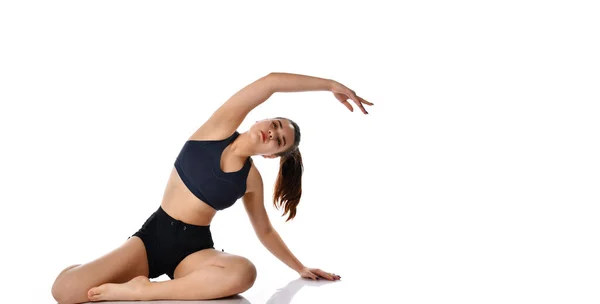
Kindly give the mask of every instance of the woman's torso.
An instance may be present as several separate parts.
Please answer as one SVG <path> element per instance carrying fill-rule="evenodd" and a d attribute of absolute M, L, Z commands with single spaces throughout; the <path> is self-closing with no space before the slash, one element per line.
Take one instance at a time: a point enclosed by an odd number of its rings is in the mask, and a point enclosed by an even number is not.
<path fill-rule="evenodd" d="M 217 211 L 191 193 L 178 175 L 178 173 L 174 167 L 172 168 L 161 203 L 162 208 L 171 216 L 184 222 L 191 224 L 204 226 L 210 224 Z"/>
<path fill-rule="evenodd" d="M 206 203 L 194 195 L 186 186 L 179 175 L 175 167 L 173 166 L 164 192 L 161 204 L 162 208 L 171 216 L 184 222 L 195 225 L 209 225 L 217 211 Z M 221 169 L 226 172 L 237 171 L 244 166 L 244 161 L 233 157 L 229 154 L 231 143 L 223 150 L 220 162 Z M 212 140 L 219 139 L 200 129 L 189 139 L 196 140 Z"/>

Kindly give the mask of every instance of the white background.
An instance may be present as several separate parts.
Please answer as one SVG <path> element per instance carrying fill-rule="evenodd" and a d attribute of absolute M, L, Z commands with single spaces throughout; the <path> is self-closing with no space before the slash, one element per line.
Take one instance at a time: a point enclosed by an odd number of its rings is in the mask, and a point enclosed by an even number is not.
<path fill-rule="evenodd" d="M 349 111 L 328 92 L 279 93 L 251 112 L 238 131 L 243 132 L 256 120 L 276 116 L 289 116 L 301 126 L 304 165 L 303 194 L 296 220 L 286 223 L 270 201 L 279 161 L 253 157 L 265 180 L 266 206 L 274 226 L 297 257 L 306 265 L 341 274 L 343 280 L 318 287 L 296 282 L 298 275 L 270 254 L 255 237 L 241 202 L 219 213 L 212 224 L 215 247 L 250 258 L 258 266 L 258 278 L 253 288 L 241 295 L 251 303 L 318 303 L 355 301 L 371 303 L 599 303 L 600 265 L 600 143 L 599 138 L 600 30 L 599 11 L 592 1 L 499 1 L 327 2 L 253 2 L 224 3 L 192 1 L 7 1 L 0 4 L 0 119 L 1 145 L 0 168 L 2 303 L 54 303 L 50 289 L 56 274 L 69 265 L 88 262 L 121 245 L 159 205 L 172 165 L 183 143 L 220 104 L 245 85 L 270 72 L 287 72 L 336 79 L 373 103 L 368 115 Z M 301 288 L 293 297 L 276 291 L 290 282 Z"/>

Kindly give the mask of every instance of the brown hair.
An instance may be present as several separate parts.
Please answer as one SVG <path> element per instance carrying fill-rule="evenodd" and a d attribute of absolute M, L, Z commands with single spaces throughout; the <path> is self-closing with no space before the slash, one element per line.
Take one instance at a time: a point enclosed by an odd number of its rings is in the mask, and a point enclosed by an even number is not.
<path fill-rule="evenodd" d="M 302 185 L 301 181 L 303 170 L 303 166 L 301 154 L 298 147 L 300 140 L 300 130 L 298 125 L 293 121 L 287 118 L 281 117 L 275 117 L 278 119 L 286 119 L 293 125 L 295 138 L 294 143 L 288 150 L 277 154 L 280 158 L 280 166 L 278 175 L 275 184 L 275 189 L 273 195 L 273 203 L 276 209 L 284 208 L 283 216 L 288 213 L 290 213 L 286 222 L 294 218 L 296 214 L 296 208 L 299 203 L 302 193 Z"/>

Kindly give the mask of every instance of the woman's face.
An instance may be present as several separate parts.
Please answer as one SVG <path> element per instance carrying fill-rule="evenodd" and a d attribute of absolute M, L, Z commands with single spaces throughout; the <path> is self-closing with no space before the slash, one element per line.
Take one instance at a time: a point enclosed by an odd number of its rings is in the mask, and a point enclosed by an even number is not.
<path fill-rule="evenodd" d="M 263 119 L 265 120 L 258 121 L 250 128 L 249 133 L 257 154 L 263 155 L 265 157 L 276 157 L 275 154 L 288 150 L 294 143 L 294 126 L 286 119 Z"/>

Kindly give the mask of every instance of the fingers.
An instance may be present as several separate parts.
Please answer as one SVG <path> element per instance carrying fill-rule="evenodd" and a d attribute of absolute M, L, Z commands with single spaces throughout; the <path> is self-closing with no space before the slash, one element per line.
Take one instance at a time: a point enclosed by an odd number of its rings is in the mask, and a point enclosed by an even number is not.
<path fill-rule="evenodd" d="M 342 105 L 343 103 L 352 113 L 353 111 L 353 109 L 350 103 L 346 101 L 342 101 Z"/>
<path fill-rule="evenodd" d="M 340 280 L 341 278 L 342 277 L 333 273 L 328 273 L 320 269 L 310 269 L 310 270 L 303 273 L 303 277 L 309 278 L 315 281 L 320 280 L 318 279 L 323 278 L 331 281 Z"/>
<path fill-rule="evenodd" d="M 332 280 L 331 276 L 325 272 L 319 269 L 316 269 L 315 271 L 319 276 L 329 280 Z"/>
<path fill-rule="evenodd" d="M 375 105 L 372 103 L 367 101 L 361 97 L 357 96 L 363 104 L 364 103 L 365 103 L 370 106 Z"/>
<path fill-rule="evenodd" d="M 325 278 L 332 281 L 334 280 L 333 276 L 323 271 L 320 271 L 320 275 Z"/>
<path fill-rule="evenodd" d="M 350 95 L 350 99 L 352 99 L 365 115 L 369 113 L 367 112 L 362 104 L 363 103 L 365 103 L 369 105 L 371 105 L 373 104 L 356 95 L 354 91 L 350 90 L 348 94 L 349 97 Z"/>
<path fill-rule="evenodd" d="M 362 111 L 364 114 L 368 114 L 368 113 L 364 108 L 362 104 L 362 103 L 357 95 L 354 94 L 350 96 L 351 98 L 357 105 Z"/>
<path fill-rule="evenodd" d="M 348 99 L 351 99 L 361 110 L 364 114 L 368 114 L 363 105 L 363 103 L 371 106 L 374 104 L 357 95 L 356 95 L 354 91 L 350 90 L 347 91 L 349 92 L 341 93 L 334 93 L 335 98 L 339 100 L 349 111 L 353 112 L 353 108 L 349 102 L 348 103 Z"/>
<path fill-rule="evenodd" d="M 315 272 L 320 276 L 324 278 L 332 281 L 335 280 L 335 276 L 332 274 L 330 274 L 319 269 L 315 269 L 317 270 Z"/>
<path fill-rule="evenodd" d="M 334 95 L 336 98 L 337 99 L 348 108 L 349 111 L 353 112 L 353 109 L 349 102 L 347 102 L 347 97 L 345 95 L 337 93 L 334 93 Z"/>

